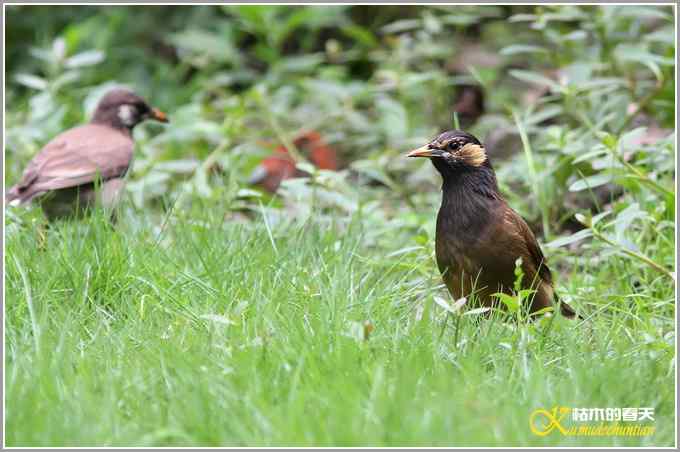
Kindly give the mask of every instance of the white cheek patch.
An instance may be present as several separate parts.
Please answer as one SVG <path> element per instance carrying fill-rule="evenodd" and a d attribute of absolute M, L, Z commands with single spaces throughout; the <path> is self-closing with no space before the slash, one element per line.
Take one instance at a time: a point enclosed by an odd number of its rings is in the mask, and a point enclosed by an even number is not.
<path fill-rule="evenodd" d="M 123 124 L 127 126 L 131 126 L 135 125 L 136 121 L 136 112 L 134 107 L 130 105 L 121 105 L 118 110 L 118 116 L 120 120 Z"/>

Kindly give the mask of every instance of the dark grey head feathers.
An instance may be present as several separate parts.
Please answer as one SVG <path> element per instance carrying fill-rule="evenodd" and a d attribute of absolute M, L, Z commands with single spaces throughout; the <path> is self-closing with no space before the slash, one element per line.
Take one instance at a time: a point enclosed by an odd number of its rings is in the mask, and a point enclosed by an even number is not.
<path fill-rule="evenodd" d="M 463 185 L 470 185 L 471 192 L 478 191 L 488 196 L 497 191 L 495 175 L 487 154 L 484 147 L 478 139 L 469 133 L 458 130 L 450 130 L 442 133 L 425 145 L 409 153 L 408 157 L 425 157 L 430 158 L 431 162 L 442 176 L 445 189 L 457 187 Z"/>
<path fill-rule="evenodd" d="M 147 119 L 153 119 L 163 122 L 167 122 L 165 115 L 161 112 L 153 108 L 143 99 L 132 92 L 125 89 L 114 89 L 106 94 L 99 102 L 93 116 L 92 123 L 108 125 L 115 128 L 122 129 L 131 129 L 141 122 Z"/>

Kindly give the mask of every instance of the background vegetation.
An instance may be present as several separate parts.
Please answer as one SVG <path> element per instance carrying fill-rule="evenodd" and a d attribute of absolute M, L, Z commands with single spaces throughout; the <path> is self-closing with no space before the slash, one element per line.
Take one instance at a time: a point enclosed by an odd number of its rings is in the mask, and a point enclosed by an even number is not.
<path fill-rule="evenodd" d="M 137 151 L 119 224 L 111 230 L 101 218 L 43 228 L 39 209 L 6 209 L 5 342 L 6 442 L 15 445 L 674 445 L 675 324 L 674 11 L 671 7 L 595 6 L 334 6 L 312 7 L 258 6 L 7 6 L 6 11 L 6 188 L 18 179 L 26 162 L 54 135 L 87 119 L 100 95 L 115 84 L 127 85 L 169 114 L 170 126 L 149 124 L 136 129 Z M 487 319 L 456 309 L 443 288 L 433 259 L 434 220 L 439 200 L 439 177 L 428 162 L 406 160 L 403 154 L 457 122 L 486 142 L 506 198 L 536 230 L 556 275 L 559 294 L 587 319 L 574 323 L 555 316 L 531 324 Z M 527 426 L 532 409 L 555 407 L 655 407 L 655 435 L 643 438 L 534 436 Z M 287 181 L 275 197 L 246 185 L 250 172 L 274 147 L 307 130 L 317 130 L 340 155 L 343 171 L 312 171 L 312 178 Z M 486 110 L 480 117 L 453 116 L 461 86 L 473 84 L 483 89 Z"/>

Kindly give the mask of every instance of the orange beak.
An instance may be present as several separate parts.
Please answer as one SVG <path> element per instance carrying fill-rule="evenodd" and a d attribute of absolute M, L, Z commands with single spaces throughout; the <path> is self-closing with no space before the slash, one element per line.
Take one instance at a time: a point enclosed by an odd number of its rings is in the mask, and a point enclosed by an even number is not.
<path fill-rule="evenodd" d="M 167 115 L 163 112 L 155 108 L 152 108 L 150 118 L 156 120 L 160 122 L 167 123 L 168 121 Z"/>
<path fill-rule="evenodd" d="M 428 144 L 416 149 L 409 152 L 405 157 L 440 157 L 442 154 L 442 150 L 430 148 Z"/>

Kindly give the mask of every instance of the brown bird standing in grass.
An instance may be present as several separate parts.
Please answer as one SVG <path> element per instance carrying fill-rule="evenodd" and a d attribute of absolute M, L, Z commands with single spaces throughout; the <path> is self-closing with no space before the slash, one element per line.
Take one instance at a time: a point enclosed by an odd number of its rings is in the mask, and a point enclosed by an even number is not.
<path fill-rule="evenodd" d="M 81 214 L 87 209 L 100 202 L 106 209 L 114 207 L 124 186 L 124 177 L 131 163 L 134 149 L 132 129 L 147 118 L 167 123 L 166 115 L 160 111 L 151 107 L 140 97 L 127 90 L 115 89 L 106 94 L 97 105 L 93 118 L 90 123 L 63 132 L 47 144 L 29 163 L 20 181 L 6 193 L 6 204 L 15 205 L 27 203 L 33 200 L 39 201 L 46 216 L 50 220 Z"/>
<path fill-rule="evenodd" d="M 297 168 L 294 160 L 284 146 L 278 146 L 272 155 L 265 158 L 255 169 L 249 179 L 249 183 L 260 186 L 274 194 L 283 180 L 295 177 L 303 177 L 307 174 Z M 325 143 L 318 132 L 312 131 L 298 136 L 293 142 L 296 148 L 300 150 L 313 165 L 320 169 L 329 170 L 338 170 L 339 165 L 336 152 Z"/>
<path fill-rule="evenodd" d="M 536 290 L 529 308 L 530 314 L 558 303 L 562 315 L 572 318 L 576 315 L 572 308 L 559 300 L 553 288 L 551 272 L 534 235 L 525 221 L 508 205 L 499 192 L 495 174 L 485 148 L 473 135 L 454 129 L 443 133 L 427 144 L 409 153 L 408 157 L 428 157 L 443 178 L 443 194 L 436 227 L 436 257 L 438 266 L 448 290 L 454 299 L 474 294 L 483 306 L 498 307 L 500 302 L 492 295 L 498 292 L 511 293 L 515 280 L 515 261 L 521 257 L 523 274 L 522 288 Z"/>

